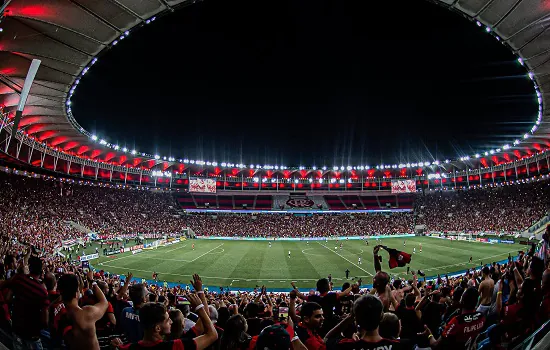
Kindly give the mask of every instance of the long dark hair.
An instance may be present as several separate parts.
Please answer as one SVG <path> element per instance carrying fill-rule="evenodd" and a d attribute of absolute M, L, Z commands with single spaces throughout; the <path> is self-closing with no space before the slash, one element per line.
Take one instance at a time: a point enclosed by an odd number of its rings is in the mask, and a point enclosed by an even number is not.
<path fill-rule="evenodd" d="M 248 348 L 248 344 L 251 338 L 246 332 L 248 327 L 246 319 L 242 315 L 238 314 L 230 317 L 227 321 L 225 326 L 223 335 L 221 339 L 220 350 L 230 350 L 243 349 Z"/>

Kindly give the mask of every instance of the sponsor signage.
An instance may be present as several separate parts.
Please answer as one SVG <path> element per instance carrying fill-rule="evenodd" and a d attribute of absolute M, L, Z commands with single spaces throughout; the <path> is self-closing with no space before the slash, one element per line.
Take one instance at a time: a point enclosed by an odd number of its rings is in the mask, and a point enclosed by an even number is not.
<path fill-rule="evenodd" d="M 122 252 L 123 252 L 124 249 L 115 249 L 117 250 L 109 251 L 105 254 L 108 256 L 118 254 Z"/>
<path fill-rule="evenodd" d="M 135 249 L 137 250 L 132 250 L 132 254 L 134 255 L 139 253 L 143 251 L 142 249 Z"/>
<path fill-rule="evenodd" d="M 513 240 L 500 240 L 500 243 L 509 244 L 513 244 L 516 242 Z"/>
<path fill-rule="evenodd" d="M 489 239 L 489 243 L 499 243 L 500 241 L 501 240 L 495 239 Z"/>
<path fill-rule="evenodd" d="M 93 254 L 80 256 L 79 258 L 82 262 L 90 260 L 99 258 L 99 254 L 95 253 Z"/>

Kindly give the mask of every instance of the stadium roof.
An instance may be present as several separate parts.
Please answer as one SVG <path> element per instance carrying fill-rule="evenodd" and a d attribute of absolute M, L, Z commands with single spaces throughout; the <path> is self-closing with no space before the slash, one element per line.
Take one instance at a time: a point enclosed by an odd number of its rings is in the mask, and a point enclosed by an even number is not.
<path fill-rule="evenodd" d="M 120 159 L 118 165 L 130 164 L 135 166 L 146 161 L 149 169 L 164 159 L 154 159 L 153 155 L 136 154 L 95 137 L 79 126 L 72 116 L 70 108 L 70 97 L 81 77 L 103 51 L 107 50 L 129 35 L 136 27 L 145 25 L 161 14 L 168 14 L 179 6 L 190 5 L 196 1 L 186 0 L 100 0 L 5 0 L 0 25 L 0 103 L 9 112 L 15 112 L 23 82 L 32 59 L 36 58 L 42 61 L 23 114 L 20 126 L 27 134 L 48 145 L 74 155 L 106 162 Z M 436 0 L 432 1 L 462 14 L 512 50 L 529 72 L 540 95 L 542 122 L 549 122 L 550 116 L 547 108 L 550 92 L 550 1 L 528 0 Z M 518 145 L 510 143 L 510 149 L 526 150 L 541 144 L 546 149 L 549 127 L 540 122 L 540 127 L 527 133 Z M 505 148 L 494 150 L 495 154 L 504 152 Z M 532 116 L 534 125 L 539 116 Z M 180 164 L 174 159 L 167 159 L 175 164 Z"/>

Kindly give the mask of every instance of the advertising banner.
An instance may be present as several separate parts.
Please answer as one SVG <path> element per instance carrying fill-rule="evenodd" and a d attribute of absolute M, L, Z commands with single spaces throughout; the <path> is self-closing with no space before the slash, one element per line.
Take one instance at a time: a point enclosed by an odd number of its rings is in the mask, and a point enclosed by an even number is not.
<path fill-rule="evenodd" d="M 399 194 L 400 193 L 415 193 L 416 191 L 416 184 L 415 180 L 395 180 L 391 182 L 391 193 Z"/>
<path fill-rule="evenodd" d="M 99 255 L 97 253 L 93 253 L 95 254 L 85 255 L 79 257 L 80 261 L 86 261 L 99 258 Z"/>
<path fill-rule="evenodd" d="M 500 243 L 507 244 L 513 244 L 516 242 L 513 240 L 500 240 Z"/>
<path fill-rule="evenodd" d="M 190 178 L 189 181 L 189 192 L 213 193 L 216 193 L 216 181 L 213 179 L 194 178 Z M 215 201 L 215 197 L 213 200 Z"/>
<path fill-rule="evenodd" d="M 118 254 L 124 251 L 124 249 L 115 249 L 117 250 L 109 251 L 104 255 L 106 255 L 108 256 Z"/>

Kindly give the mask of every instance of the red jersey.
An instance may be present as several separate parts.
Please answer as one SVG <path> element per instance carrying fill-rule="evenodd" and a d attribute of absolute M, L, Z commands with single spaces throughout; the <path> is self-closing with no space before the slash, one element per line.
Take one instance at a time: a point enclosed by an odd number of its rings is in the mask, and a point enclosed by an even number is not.
<path fill-rule="evenodd" d="M 485 318 L 483 314 L 479 312 L 471 312 L 473 313 L 468 313 L 457 315 L 450 319 L 441 335 L 443 340 L 445 349 L 468 350 L 471 349 L 476 349 L 478 335 L 480 334 L 485 323 Z"/>
<path fill-rule="evenodd" d="M 301 341 L 309 350 L 315 350 L 319 349 L 324 350 L 326 349 L 326 345 L 323 340 L 323 338 L 316 333 L 312 331 L 306 327 L 300 322 L 297 326 L 295 330 L 296 336 L 297 334 Z"/>

